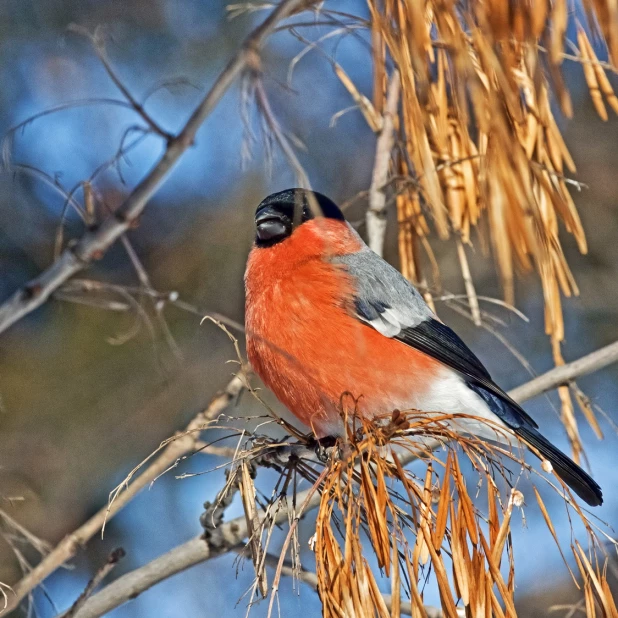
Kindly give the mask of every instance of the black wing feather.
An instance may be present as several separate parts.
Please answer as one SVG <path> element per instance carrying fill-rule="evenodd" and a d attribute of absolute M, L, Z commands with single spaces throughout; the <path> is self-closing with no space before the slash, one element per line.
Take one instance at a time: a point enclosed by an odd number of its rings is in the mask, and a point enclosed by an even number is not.
<path fill-rule="evenodd" d="M 430 319 L 422 322 L 417 326 L 404 329 L 394 338 L 403 343 L 421 351 L 457 371 L 466 378 L 470 386 L 476 386 L 475 391 L 486 401 L 494 398 L 499 400 L 489 407 L 500 416 L 504 422 L 515 429 L 525 424 L 538 429 L 537 423 L 506 393 L 492 380 L 490 375 L 481 362 L 452 329 L 435 319 Z M 508 406 L 494 405 L 504 401 Z"/>

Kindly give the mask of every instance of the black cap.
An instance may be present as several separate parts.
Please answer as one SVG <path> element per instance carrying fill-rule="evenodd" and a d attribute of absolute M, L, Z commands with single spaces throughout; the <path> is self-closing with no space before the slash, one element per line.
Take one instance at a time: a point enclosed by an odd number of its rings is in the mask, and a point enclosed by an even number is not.
<path fill-rule="evenodd" d="M 257 207 L 255 217 L 257 231 L 256 236 L 256 245 L 260 247 L 272 246 L 290 236 L 295 228 L 309 220 L 322 216 L 322 217 L 345 221 L 343 214 L 336 204 L 323 194 L 299 188 L 292 188 L 269 195 Z"/>

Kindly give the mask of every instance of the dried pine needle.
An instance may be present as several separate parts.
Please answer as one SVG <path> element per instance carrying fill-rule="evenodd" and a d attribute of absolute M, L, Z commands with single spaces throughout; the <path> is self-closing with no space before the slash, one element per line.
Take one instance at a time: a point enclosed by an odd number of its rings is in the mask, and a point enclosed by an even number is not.
<path fill-rule="evenodd" d="M 465 437 L 454 431 L 463 415 L 432 415 L 397 411 L 391 416 L 370 422 L 355 418 L 346 436 L 340 440 L 319 479 L 321 499 L 316 521 L 315 544 L 317 586 L 325 618 L 352 616 L 363 618 L 399 616 L 403 593 L 408 597 L 412 616 L 426 617 L 421 581 L 431 577 L 437 588 L 444 616 L 516 617 L 514 597 L 515 566 L 512 550 L 511 526 L 513 510 L 522 507 L 522 495 L 511 483 L 502 461 L 505 457 L 529 470 L 517 454 L 472 437 Z M 616 616 L 615 607 L 606 578 L 605 558 L 598 553 L 601 545 L 594 535 L 592 525 L 567 492 L 567 505 L 572 514 L 581 518 L 589 535 L 588 550 L 576 541 L 572 546 L 582 583 L 586 608 L 604 617 Z M 486 489 L 488 501 L 487 514 L 480 509 L 476 497 L 469 490 L 461 469 L 464 460 L 470 460 Z M 422 479 L 403 468 L 400 461 L 401 453 L 411 453 L 427 462 Z M 561 552 L 558 535 L 539 491 L 534 487 L 535 496 L 550 533 Z M 428 439 L 432 446 L 441 445 L 448 451 L 444 460 L 426 449 Z M 379 578 L 389 579 L 391 594 L 386 604 Z M 505 497 L 499 486 L 509 487 Z M 377 563 L 378 571 L 370 567 L 372 560 Z"/>

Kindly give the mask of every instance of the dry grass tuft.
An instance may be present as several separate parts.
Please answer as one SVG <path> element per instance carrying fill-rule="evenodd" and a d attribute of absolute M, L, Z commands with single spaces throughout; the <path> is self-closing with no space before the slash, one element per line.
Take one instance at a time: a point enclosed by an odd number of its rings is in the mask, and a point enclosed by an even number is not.
<path fill-rule="evenodd" d="M 354 418 L 347 436 L 338 443 L 317 482 L 321 493 L 314 543 L 318 588 L 325 617 L 399 617 L 403 591 L 409 599 L 412 617 L 427 617 L 422 588 L 431 577 L 437 583 L 443 615 L 449 618 L 461 616 L 516 616 L 514 601 L 515 575 L 511 534 L 511 521 L 514 508 L 523 507 L 524 498 L 502 463 L 507 459 L 528 471 L 532 471 L 516 453 L 473 438 L 462 437 L 454 431 L 461 417 L 396 412 L 389 418 L 369 423 Z M 583 585 L 587 616 L 617 616 L 606 578 L 606 565 L 593 525 L 572 498 L 565 486 L 558 480 L 570 512 L 583 522 L 588 533 L 587 550 L 575 541 L 572 548 Z M 402 468 L 401 460 L 411 456 L 424 459 L 427 465 L 423 479 Z M 480 477 L 472 492 L 466 484 L 461 467 L 462 458 L 470 463 Z M 538 490 L 534 488 L 535 497 L 556 543 L 558 538 Z M 382 577 L 391 581 L 388 605 L 378 581 L 374 561 Z M 438 443 L 448 451 L 445 460 L 432 453 Z M 371 546 L 373 556 L 366 555 L 366 546 Z M 486 507 L 481 511 L 478 502 L 485 502 Z"/>

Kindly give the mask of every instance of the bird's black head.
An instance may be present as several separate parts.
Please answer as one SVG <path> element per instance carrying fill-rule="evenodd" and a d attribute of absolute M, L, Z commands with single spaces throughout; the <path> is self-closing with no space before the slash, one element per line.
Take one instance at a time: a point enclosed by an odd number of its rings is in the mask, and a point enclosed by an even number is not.
<path fill-rule="evenodd" d="M 295 228 L 310 220 L 320 216 L 345 221 L 344 216 L 336 204 L 323 194 L 299 188 L 293 188 L 269 195 L 258 205 L 255 216 L 256 228 L 256 247 L 268 247 L 280 242 L 291 235 Z"/>

